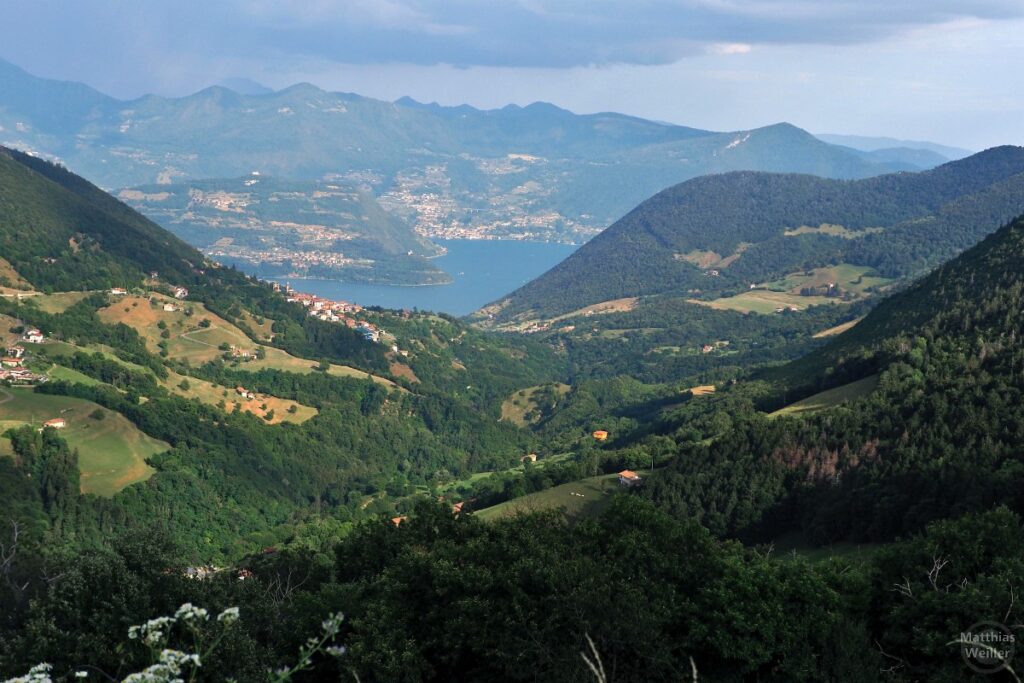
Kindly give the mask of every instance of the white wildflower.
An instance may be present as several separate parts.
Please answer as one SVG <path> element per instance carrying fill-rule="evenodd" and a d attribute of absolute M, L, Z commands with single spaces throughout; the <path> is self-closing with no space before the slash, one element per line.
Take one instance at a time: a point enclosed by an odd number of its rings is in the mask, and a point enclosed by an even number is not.
<path fill-rule="evenodd" d="M 329 655 L 337 658 L 343 656 L 347 650 L 345 646 L 337 645 L 333 645 L 325 648 L 325 652 Z"/>
<path fill-rule="evenodd" d="M 327 620 L 322 622 L 322 626 L 324 633 L 330 636 L 333 636 L 337 634 L 344 617 L 340 614 L 331 615 Z"/>
<path fill-rule="evenodd" d="M 183 680 L 180 676 L 183 668 L 187 665 L 200 666 L 200 661 L 198 655 L 185 653 L 177 650 L 165 649 L 160 652 L 159 662 L 142 671 L 130 675 L 124 679 L 124 683 L 179 683 Z"/>
<path fill-rule="evenodd" d="M 190 603 L 185 603 L 179 607 L 174 617 L 185 622 L 190 622 L 196 620 L 206 620 L 210 617 L 206 609 L 194 606 Z"/>
<path fill-rule="evenodd" d="M 217 617 L 217 621 L 225 624 L 226 625 L 230 625 L 236 622 L 239 618 L 240 612 L 238 607 L 230 607 L 221 612 Z"/>
<path fill-rule="evenodd" d="M 88 678 L 89 674 L 88 671 L 76 671 L 74 675 L 75 677 L 80 679 L 83 678 Z"/>
<path fill-rule="evenodd" d="M 161 643 L 164 637 L 164 632 L 160 630 L 151 630 L 146 632 L 145 636 L 143 638 L 144 643 L 149 646 L 154 647 Z"/>

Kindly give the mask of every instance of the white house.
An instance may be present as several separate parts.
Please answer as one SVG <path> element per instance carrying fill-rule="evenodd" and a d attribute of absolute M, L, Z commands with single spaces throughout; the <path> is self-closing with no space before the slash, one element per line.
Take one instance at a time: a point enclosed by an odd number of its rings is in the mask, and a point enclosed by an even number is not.
<path fill-rule="evenodd" d="M 45 338 L 40 330 L 33 328 L 26 331 L 23 337 L 24 341 L 30 343 L 39 344 L 45 342 Z"/>

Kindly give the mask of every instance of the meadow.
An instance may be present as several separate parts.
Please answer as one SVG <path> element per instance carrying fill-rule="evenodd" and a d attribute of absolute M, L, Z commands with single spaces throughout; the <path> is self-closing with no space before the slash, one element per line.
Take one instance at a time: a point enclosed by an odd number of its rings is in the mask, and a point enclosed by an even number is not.
<path fill-rule="evenodd" d="M 148 479 L 156 471 L 144 462 L 146 458 L 168 449 L 169 445 L 145 434 L 123 416 L 89 401 L 65 396 L 38 394 L 27 388 L 0 389 L 0 431 L 27 424 L 39 427 L 46 420 L 60 417 L 66 420 L 67 426 L 59 432 L 70 446 L 78 450 L 82 493 L 92 493 L 103 496 L 110 496 L 128 486 Z"/>

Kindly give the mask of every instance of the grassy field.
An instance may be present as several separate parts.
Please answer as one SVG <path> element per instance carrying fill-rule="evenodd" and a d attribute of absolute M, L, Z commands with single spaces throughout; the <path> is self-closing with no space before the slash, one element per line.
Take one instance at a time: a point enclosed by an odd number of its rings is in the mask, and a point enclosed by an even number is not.
<path fill-rule="evenodd" d="M 239 318 L 240 322 L 244 324 L 252 330 L 258 340 L 269 341 L 272 339 L 273 335 L 272 327 L 275 321 L 268 318 L 262 318 L 262 324 L 249 311 L 244 311 Z"/>
<path fill-rule="evenodd" d="M 868 288 L 886 285 L 893 281 L 878 276 L 872 268 L 847 264 L 840 264 L 790 274 L 779 280 L 763 284 L 757 288 L 731 297 L 726 297 L 710 301 L 691 299 L 690 302 L 722 310 L 733 310 L 745 313 L 771 314 L 781 309 L 793 308 L 803 310 L 812 305 L 845 303 L 840 297 L 802 296 L 800 292 L 802 288 L 826 286 L 831 283 L 859 298 L 864 297 Z"/>
<path fill-rule="evenodd" d="M 39 426 L 46 420 L 62 416 L 69 425 L 59 432 L 71 447 L 78 449 L 82 492 L 110 496 L 129 485 L 146 480 L 153 474 L 154 470 L 144 462 L 146 458 L 169 448 L 168 444 L 148 436 L 120 414 L 108 410 L 88 401 L 71 397 L 37 394 L 29 389 L 4 389 L 0 397 L 0 431 L 24 424 Z M 103 415 L 103 419 L 96 419 L 92 416 L 98 409 Z"/>
<path fill-rule="evenodd" d="M 818 393 L 789 405 L 768 415 L 774 417 L 785 415 L 796 415 L 816 411 L 835 406 L 847 401 L 869 395 L 876 389 L 879 381 L 878 375 L 873 375 L 863 379 Z"/>
<path fill-rule="evenodd" d="M 93 292 L 59 292 L 31 298 L 32 300 L 41 310 L 53 314 L 62 312 L 74 304 L 93 294 Z"/>
<path fill-rule="evenodd" d="M 801 296 L 797 294 L 759 289 L 746 292 L 730 297 L 722 298 L 710 301 L 691 299 L 690 302 L 721 310 L 732 310 L 747 313 L 772 314 L 780 308 L 795 308 L 801 311 L 812 305 L 831 304 L 843 303 L 835 298 L 816 296 Z"/>
<path fill-rule="evenodd" d="M 863 316 L 858 318 L 821 331 L 813 335 L 814 338 L 824 338 L 840 334 L 850 329 L 862 320 L 863 320 Z"/>
<path fill-rule="evenodd" d="M 614 494 L 623 490 L 619 483 L 617 474 L 605 474 L 558 486 L 499 504 L 495 506 L 474 512 L 474 515 L 486 521 L 509 517 L 524 513 L 563 508 L 570 517 L 596 517 L 607 508 Z M 637 472 L 643 476 L 647 472 Z"/>
<path fill-rule="evenodd" d="M 537 408 L 535 394 L 543 387 L 539 385 L 520 390 L 516 392 L 502 403 L 501 412 L 501 419 L 520 426 L 525 426 L 530 423 L 526 416 L 531 411 Z M 570 391 L 571 386 L 561 383 L 555 383 L 555 389 L 559 397 L 563 396 Z"/>
<path fill-rule="evenodd" d="M 53 365 L 46 373 L 51 379 L 83 384 L 91 386 L 104 384 L 103 382 L 88 376 L 78 371 L 59 365 Z"/>

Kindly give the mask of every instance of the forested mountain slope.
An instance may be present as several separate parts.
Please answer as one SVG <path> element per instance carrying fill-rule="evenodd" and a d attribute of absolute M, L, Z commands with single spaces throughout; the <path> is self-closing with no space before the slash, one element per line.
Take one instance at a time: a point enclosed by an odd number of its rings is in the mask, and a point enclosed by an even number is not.
<path fill-rule="evenodd" d="M 135 284 L 151 271 L 159 271 L 177 285 L 195 281 L 194 270 L 203 266 L 205 259 L 199 252 L 85 181 L 61 168 L 15 150 L 0 148 L 0 254 L 10 262 L 17 262 L 20 274 L 37 287 L 56 289 L 87 289 Z"/>
<path fill-rule="evenodd" d="M 677 513 L 693 515 L 718 532 L 766 539 L 797 528 L 819 543 L 847 539 L 883 541 L 917 530 L 932 520 L 1003 504 L 1021 512 L 1024 465 L 1019 447 L 1023 422 L 1024 366 L 1022 302 L 1024 298 L 1024 217 L 1017 219 L 905 291 L 883 302 L 863 321 L 817 354 L 782 370 L 789 383 L 830 387 L 877 375 L 877 387 L 868 395 L 853 391 L 845 404 L 804 415 L 767 417 L 742 411 L 709 442 L 685 445 L 665 475 L 654 480 L 646 493 Z M 769 411 L 808 392 L 783 397 L 784 383 L 772 400 L 761 400 L 761 407 Z"/>
<path fill-rule="evenodd" d="M 796 272 L 845 264 L 871 269 L 884 278 L 899 278 L 922 272 L 971 245 L 1024 209 L 1024 148 L 1006 146 L 992 149 L 921 173 L 900 173 L 853 181 L 839 181 L 809 176 L 742 172 L 700 177 L 662 191 L 643 203 L 552 270 L 481 312 L 493 315 L 492 324 L 551 317 L 607 300 L 657 294 L 685 295 L 704 300 L 734 294 Z"/>

